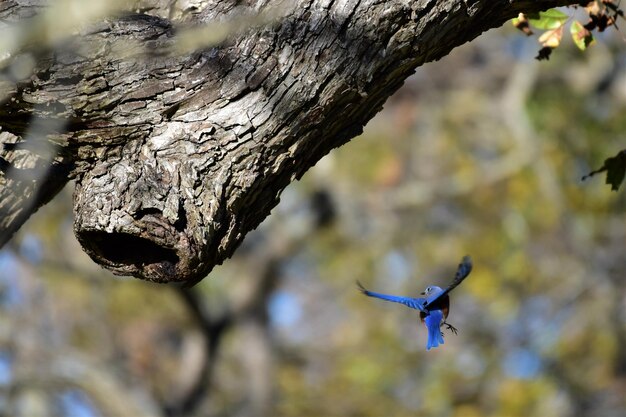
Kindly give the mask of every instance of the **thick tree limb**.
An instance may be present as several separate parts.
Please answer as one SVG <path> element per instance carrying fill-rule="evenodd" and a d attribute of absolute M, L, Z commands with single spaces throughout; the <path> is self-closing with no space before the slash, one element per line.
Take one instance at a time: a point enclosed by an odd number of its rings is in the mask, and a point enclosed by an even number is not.
<path fill-rule="evenodd" d="M 0 150 L 0 237 L 0 244 L 5 243 L 35 209 L 52 197 L 70 177 L 76 179 L 74 202 L 76 236 L 92 259 L 116 273 L 157 281 L 197 282 L 232 253 L 248 232 L 256 227 L 278 202 L 281 191 L 331 150 L 358 135 L 387 99 L 420 64 L 442 58 L 455 47 L 519 14 L 577 2 L 564 0 L 416 0 L 298 0 L 293 9 L 272 26 L 250 28 L 219 46 L 177 56 L 176 22 L 159 16 L 133 15 L 103 21 L 52 50 L 31 45 L 22 56 L 35 63 L 32 74 L 23 79 L 16 78 L 15 59 L 6 65 L 0 80 L 2 143 L 20 142 Z M 238 16 L 245 8 L 235 1 L 209 0 L 191 14 L 180 14 L 186 22 L 213 22 Z M 0 1 L 0 19 L 18 21 L 32 1 Z M 38 141 L 26 136 L 32 120 L 63 120 L 63 129 L 56 125 Z M 16 174 L 39 164 L 54 168 L 44 178 L 35 179 Z M 37 157 L 37 149 L 52 139 L 61 151 L 53 159 Z M 171 2 L 153 0 L 152 6 L 162 16 Z M 268 1 L 250 1 L 250 10 L 264 9 Z"/>

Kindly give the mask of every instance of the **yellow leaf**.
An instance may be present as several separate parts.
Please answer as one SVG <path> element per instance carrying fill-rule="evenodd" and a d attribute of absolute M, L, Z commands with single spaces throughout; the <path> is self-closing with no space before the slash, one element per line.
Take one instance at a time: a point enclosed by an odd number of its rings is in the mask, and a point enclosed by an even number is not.
<path fill-rule="evenodd" d="M 561 41 L 563 32 L 563 27 L 561 27 L 544 32 L 539 38 L 538 41 L 545 47 L 555 48 L 558 47 Z"/>

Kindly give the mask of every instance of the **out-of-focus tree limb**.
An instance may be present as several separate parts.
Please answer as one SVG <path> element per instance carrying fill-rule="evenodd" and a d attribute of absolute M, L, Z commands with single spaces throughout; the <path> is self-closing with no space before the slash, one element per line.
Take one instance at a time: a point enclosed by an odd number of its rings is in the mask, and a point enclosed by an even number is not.
<path fill-rule="evenodd" d="M 310 235 L 330 224 L 334 219 L 334 205 L 324 190 L 312 194 L 310 220 L 300 231 L 281 225 L 279 220 L 272 229 L 273 233 L 265 235 L 259 249 L 241 260 L 250 278 L 241 281 L 242 287 L 237 288 L 236 296 L 226 302 L 227 305 L 221 313 L 216 315 L 210 313 L 206 305 L 206 299 L 197 288 L 177 288 L 177 292 L 203 335 L 204 353 L 199 360 L 185 371 L 186 390 L 182 390 L 172 397 L 163 407 L 165 415 L 173 417 L 191 415 L 211 397 L 216 363 L 219 358 L 223 338 L 228 331 L 237 329 L 246 342 L 239 355 L 242 367 L 246 370 L 247 379 L 244 389 L 247 402 L 243 415 L 267 416 L 271 408 L 273 384 L 267 382 L 273 378 L 272 371 L 273 363 L 267 307 L 269 299 L 280 279 L 279 266 L 301 249 Z M 323 198 L 325 203 L 319 204 Z"/>
<path fill-rule="evenodd" d="M 301 0 L 272 25 L 239 29 L 223 44 L 188 54 L 172 54 L 180 40 L 175 21 L 156 16 L 132 15 L 108 19 L 82 30 L 81 36 L 68 39 L 53 49 L 43 47 L 14 51 L 33 65 L 25 78 L 15 80 L 13 65 L 6 66 L 0 89 L 5 99 L 0 107 L 0 127 L 22 141 L 31 119 L 63 119 L 61 159 L 46 159 L 51 167 L 59 164 L 70 173 L 57 175 L 45 196 L 52 196 L 68 178 L 76 178 L 74 209 L 76 235 L 88 254 L 97 262 L 116 273 L 157 281 L 197 282 L 234 251 L 248 231 L 254 229 L 277 203 L 282 190 L 331 150 L 359 134 L 366 123 L 418 65 L 444 57 L 450 50 L 519 14 L 577 2 L 560 0 L 520 1 L 391 1 L 383 2 L 347 0 L 334 2 Z M 20 183 L 11 176 L 28 145 L 25 141 L 14 149 L 1 151 L 6 173 L 0 179 L 0 201 L 13 201 L 1 207 L 0 232 L 4 242 L 45 199 L 29 199 L 26 211 L 20 204 Z M 208 24 L 268 10 L 266 1 L 254 1 L 248 6 L 234 6 L 230 1 L 212 0 L 198 13 L 184 19 L 187 24 Z M 0 19 L 17 21 L 24 2 L 5 2 Z M 34 190 L 43 187 L 42 179 L 30 182 Z"/>

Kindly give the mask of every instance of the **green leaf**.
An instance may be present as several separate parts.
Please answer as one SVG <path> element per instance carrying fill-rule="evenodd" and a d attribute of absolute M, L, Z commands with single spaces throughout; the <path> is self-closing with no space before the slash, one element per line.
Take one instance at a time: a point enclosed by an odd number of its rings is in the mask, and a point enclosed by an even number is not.
<path fill-rule="evenodd" d="M 533 17 L 529 17 L 529 21 L 531 25 L 539 29 L 549 30 L 558 28 L 564 25 L 564 23 L 568 20 L 569 16 L 566 14 L 556 9 L 551 9 L 544 12 L 539 12 L 538 18 Z"/>
<path fill-rule="evenodd" d="M 613 157 L 607 158 L 602 167 L 597 170 L 591 172 L 583 177 L 582 180 L 583 180 L 597 174 L 605 171 L 607 172 L 606 179 L 606 184 L 610 184 L 613 192 L 618 190 L 626 175 L 626 150 L 623 150 Z"/>
<path fill-rule="evenodd" d="M 570 31 L 573 40 L 576 45 L 579 49 L 584 51 L 589 46 L 595 42 L 594 38 L 590 31 L 585 28 L 579 21 L 573 21 L 570 27 Z"/>

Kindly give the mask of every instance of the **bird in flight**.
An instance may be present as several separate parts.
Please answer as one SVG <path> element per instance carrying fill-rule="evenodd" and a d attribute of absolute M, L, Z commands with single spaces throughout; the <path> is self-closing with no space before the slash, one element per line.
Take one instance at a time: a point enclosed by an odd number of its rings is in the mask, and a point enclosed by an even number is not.
<path fill-rule="evenodd" d="M 395 302 L 420 311 L 420 318 L 427 328 L 428 336 L 426 348 L 429 350 L 444 343 L 443 334 L 440 329 L 444 324 L 452 333 L 457 334 L 458 330 L 453 326 L 446 322 L 450 308 L 450 302 L 448 293 L 458 286 L 472 271 L 472 262 L 470 256 L 465 256 L 459 264 L 453 281 L 444 289 L 438 286 L 429 286 L 421 294 L 426 297 L 415 298 L 391 295 L 374 292 L 367 290 L 361 283 L 357 281 L 357 285 L 362 293 L 368 296 L 381 299 L 386 301 Z"/>

